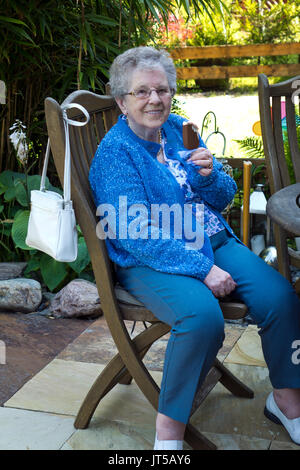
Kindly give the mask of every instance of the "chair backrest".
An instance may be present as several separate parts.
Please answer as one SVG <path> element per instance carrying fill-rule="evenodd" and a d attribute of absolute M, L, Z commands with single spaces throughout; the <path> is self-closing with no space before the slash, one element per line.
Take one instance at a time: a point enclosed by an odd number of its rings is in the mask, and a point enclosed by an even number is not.
<path fill-rule="evenodd" d="M 295 182 L 300 182 L 300 152 L 297 134 L 297 123 L 299 127 L 299 100 L 300 76 L 295 77 L 286 81 L 272 85 L 270 85 L 266 75 L 260 74 L 258 78 L 259 103 L 262 135 L 267 169 L 271 192 L 271 194 L 291 184 L 291 172 L 294 173 Z M 287 161 L 284 142 L 287 138 L 290 151 L 291 161 Z M 284 116 L 286 119 L 286 130 L 284 129 L 283 122 Z"/>
<path fill-rule="evenodd" d="M 51 149 L 59 178 L 62 186 L 64 178 L 65 136 L 62 110 L 62 106 L 66 104 L 75 103 L 82 105 L 90 114 L 90 120 L 88 124 L 81 127 L 69 126 L 71 157 L 71 195 L 78 225 L 79 224 L 88 247 L 95 278 L 104 311 L 105 307 L 112 308 L 112 301 L 117 311 L 118 309 L 114 289 L 115 283 L 113 265 L 108 256 L 104 240 L 99 239 L 96 233 L 97 222 L 96 209 L 88 179 L 90 165 L 99 143 L 106 133 L 116 121 L 120 111 L 112 97 L 105 95 L 101 96 L 87 91 L 75 91 L 60 106 L 53 98 L 46 98 L 45 105 L 46 122 Z M 67 111 L 69 119 L 84 120 L 82 113 L 77 108 L 72 108 Z M 100 223 L 97 230 L 102 230 Z"/>

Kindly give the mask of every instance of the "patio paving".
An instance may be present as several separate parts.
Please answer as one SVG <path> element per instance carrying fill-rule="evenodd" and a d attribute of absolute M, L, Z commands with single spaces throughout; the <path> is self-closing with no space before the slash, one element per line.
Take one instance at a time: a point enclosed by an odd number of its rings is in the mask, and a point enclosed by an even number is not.
<path fill-rule="evenodd" d="M 53 320 L 37 313 L 8 313 L 0 312 L 0 334 L 1 346 L 5 345 L 5 361 L 0 361 L 0 405 L 2 406 L 11 396 L 40 370 L 60 353 L 64 348 L 84 331 L 91 322 L 90 320 L 79 319 L 75 321 L 70 321 L 64 318 Z"/>
<path fill-rule="evenodd" d="M 133 381 L 131 385 L 117 385 L 100 403 L 88 428 L 84 430 L 76 430 L 72 424 L 83 399 L 93 382 L 116 351 L 104 318 L 85 322 L 86 328 L 73 339 L 52 358 L 44 359 L 44 366 L 39 369 L 16 391 L 6 401 L 0 411 L 0 449 L 50 449 L 73 450 L 135 450 L 152 449 L 155 432 L 155 411 L 145 398 Z M 265 399 L 271 388 L 261 349 L 257 329 L 252 325 L 247 326 L 226 323 L 226 338 L 218 357 L 229 369 L 255 391 L 255 398 L 251 400 L 233 397 L 220 383 L 216 386 L 204 403 L 190 420 L 199 430 L 216 444 L 220 450 L 261 450 L 274 449 L 283 450 L 300 449 L 290 441 L 288 434 L 282 427 L 270 422 L 263 415 Z M 161 380 L 165 347 L 168 339 L 167 335 L 155 343 L 145 357 L 145 363 L 159 385 Z M 67 337 L 69 328 L 75 333 L 77 320 L 67 320 L 64 324 Z M 145 327 L 141 324 L 137 324 L 134 335 Z M 46 319 L 53 325 L 58 321 Z"/>

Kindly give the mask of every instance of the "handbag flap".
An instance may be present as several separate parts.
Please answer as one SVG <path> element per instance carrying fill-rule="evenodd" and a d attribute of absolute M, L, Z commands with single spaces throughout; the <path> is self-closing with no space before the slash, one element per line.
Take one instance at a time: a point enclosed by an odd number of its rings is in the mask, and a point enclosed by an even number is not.
<path fill-rule="evenodd" d="M 64 202 L 63 197 L 59 194 L 55 192 L 51 191 L 32 190 L 31 193 L 31 202 L 32 206 L 36 206 L 45 209 L 52 210 L 56 210 L 64 207 Z"/>

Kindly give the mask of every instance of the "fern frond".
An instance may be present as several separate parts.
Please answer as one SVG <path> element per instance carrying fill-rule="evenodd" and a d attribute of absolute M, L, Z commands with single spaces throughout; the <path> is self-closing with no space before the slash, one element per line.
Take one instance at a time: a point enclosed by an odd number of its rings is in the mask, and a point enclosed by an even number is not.
<path fill-rule="evenodd" d="M 248 137 L 244 139 L 236 140 L 235 140 L 239 145 L 241 149 L 245 151 L 245 152 L 249 157 L 250 158 L 265 158 L 263 147 L 263 142 L 261 137 L 258 137 L 254 136 L 252 137 Z"/>

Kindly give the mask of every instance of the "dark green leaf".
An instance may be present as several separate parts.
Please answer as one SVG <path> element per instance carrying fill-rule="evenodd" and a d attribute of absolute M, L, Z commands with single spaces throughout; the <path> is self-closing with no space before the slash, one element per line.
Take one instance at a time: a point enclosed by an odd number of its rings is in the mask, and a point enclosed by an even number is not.
<path fill-rule="evenodd" d="M 25 241 L 27 234 L 29 216 L 30 212 L 26 210 L 18 213 L 13 222 L 11 234 L 16 247 L 18 247 L 24 250 L 33 250 L 27 245 L 26 245 Z"/>
<path fill-rule="evenodd" d="M 46 254 L 42 253 L 40 260 L 40 266 L 42 277 L 49 290 L 52 291 L 60 284 L 67 275 L 66 264 L 57 261 L 52 258 Z"/>
<path fill-rule="evenodd" d="M 80 274 L 86 267 L 89 263 L 90 259 L 87 247 L 85 241 L 83 237 L 78 238 L 78 253 L 77 258 L 74 262 L 68 263 L 71 268 L 78 274 Z"/>

